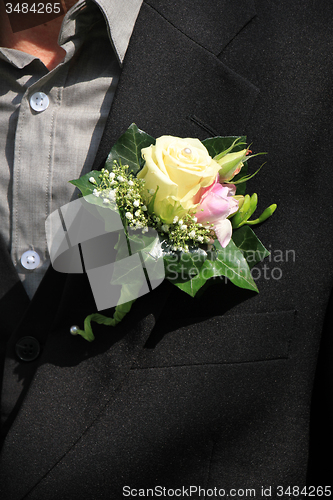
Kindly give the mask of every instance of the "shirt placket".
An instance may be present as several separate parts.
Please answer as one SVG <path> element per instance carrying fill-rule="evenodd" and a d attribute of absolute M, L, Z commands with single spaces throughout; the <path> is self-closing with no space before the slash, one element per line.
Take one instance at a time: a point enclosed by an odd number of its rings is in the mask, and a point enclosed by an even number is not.
<path fill-rule="evenodd" d="M 62 66 L 60 71 L 50 73 L 40 79 L 28 88 L 23 96 L 19 110 L 16 133 L 13 170 L 12 227 L 12 243 L 11 254 L 16 270 L 23 281 L 27 273 L 34 273 L 37 282 L 48 265 L 47 244 L 45 234 L 45 221 L 50 212 L 52 192 L 51 186 L 54 163 L 54 151 L 57 117 L 57 112 L 61 104 L 62 94 L 62 88 L 66 78 L 67 72 L 66 66 Z"/>

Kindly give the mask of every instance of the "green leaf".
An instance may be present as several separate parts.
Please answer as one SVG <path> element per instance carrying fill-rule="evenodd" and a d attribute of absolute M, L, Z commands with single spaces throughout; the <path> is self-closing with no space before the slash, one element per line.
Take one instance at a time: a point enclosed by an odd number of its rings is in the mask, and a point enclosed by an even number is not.
<path fill-rule="evenodd" d="M 104 205 L 102 196 L 98 197 L 94 196 L 91 191 L 89 194 L 90 186 L 88 185 L 95 186 L 86 179 L 93 176 L 90 174 L 101 174 L 97 171 L 93 171 L 79 179 L 70 182 L 78 187 L 81 191 L 84 197 L 81 200 L 83 207 L 90 213 L 98 220 L 104 220 L 105 228 L 105 232 L 113 232 L 118 225 L 118 220 L 120 215 L 116 203 L 112 202 L 108 205 Z M 97 175 L 93 177 L 97 179 Z"/>
<path fill-rule="evenodd" d="M 156 243 L 157 234 L 153 228 L 146 233 L 142 233 L 142 230 L 129 227 L 128 230 L 128 240 L 130 245 L 131 253 L 132 254 L 136 253 L 143 250 L 147 252 L 151 251 Z"/>
<path fill-rule="evenodd" d="M 175 283 L 176 286 L 193 297 L 194 297 L 197 292 L 206 282 L 209 278 L 221 276 L 225 276 L 238 287 L 252 290 L 258 292 L 258 289 L 251 275 L 250 269 L 242 252 L 238 249 L 232 239 L 226 248 L 222 248 L 219 242 L 215 241 L 214 246 L 216 251 L 212 252 L 212 256 L 205 261 L 200 270 L 197 276 L 190 280 L 183 282 Z"/>
<path fill-rule="evenodd" d="M 209 155 L 213 158 L 218 155 L 227 150 L 230 149 L 235 141 L 239 140 L 232 149 L 235 152 L 240 151 L 245 148 L 243 147 L 246 142 L 246 136 L 229 136 L 225 137 L 217 136 L 212 138 L 208 138 L 200 142 L 207 148 Z"/>
<path fill-rule="evenodd" d="M 132 285 L 140 288 L 145 283 L 145 279 L 143 274 L 143 269 L 142 264 L 140 259 L 135 259 L 136 265 L 133 263 L 133 259 L 121 259 L 117 261 L 117 264 L 114 269 L 111 281 L 111 285 Z"/>
<path fill-rule="evenodd" d="M 241 251 L 237 247 L 232 239 L 226 248 L 222 248 L 218 241 L 215 241 L 214 246 L 218 249 L 216 263 L 216 272 L 221 273 L 237 286 L 243 288 L 258 292 L 257 287 L 251 275 L 250 269 Z M 219 274 L 215 274 L 217 277 Z"/>
<path fill-rule="evenodd" d="M 170 247 L 165 246 L 163 250 L 163 254 L 166 278 L 170 281 L 175 284 L 187 282 L 190 279 L 199 274 L 200 270 L 208 256 L 206 251 L 199 247 L 189 247 L 189 252 L 175 252 L 170 249 Z"/>
<path fill-rule="evenodd" d="M 113 164 L 114 160 L 120 161 L 124 165 L 129 165 L 129 171 L 135 174 L 140 170 L 144 162 L 141 156 L 141 149 L 147 147 L 155 143 L 155 139 L 145 132 L 141 130 L 133 123 L 132 123 L 125 133 L 121 136 L 111 150 L 106 161 L 105 166 L 109 171 L 113 171 Z"/>
<path fill-rule="evenodd" d="M 241 250 L 250 268 L 251 268 L 255 265 L 261 261 L 266 257 L 270 255 L 270 252 L 266 249 L 262 243 L 253 231 L 249 226 L 242 226 L 242 227 L 233 232 L 232 239 L 237 247 Z"/>
<path fill-rule="evenodd" d="M 154 230 L 154 235 L 150 234 L 140 235 L 134 234 L 136 231 L 130 231 L 129 240 L 132 253 L 136 255 L 136 259 L 130 258 L 131 259 L 123 258 L 124 250 L 127 245 L 124 241 L 121 244 L 118 240 L 116 261 L 111 280 L 111 284 L 121 286 L 121 295 L 113 318 L 119 323 L 124 315 L 125 304 L 129 304 L 134 301 L 133 297 L 138 297 L 148 292 L 147 284 L 149 289 L 153 288 L 163 281 L 165 276 L 162 253 L 159 241 Z"/>
<path fill-rule="evenodd" d="M 100 182 L 99 175 L 102 173 L 99 171 L 92 171 L 77 179 L 69 181 L 72 184 L 78 188 L 81 192 L 83 196 L 86 196 L 92 193 L 96 186 Z M 89 180 L 92 176 L 96 181 L 96 184 L 91 183 Z"/>
<path fill-rule="evenodd" d="M 200 288 L 206 283 L 207 279 L 208 278 L 204 278 L 199 272 L 199 274 L 192 279 L 191 279 L 187 281 L 178 281 L 180 282 L 173 281 L 174 284 L 180 289 L 191 296 L 192 297 L 194 297 Z M 207 267 L 206 265 L 205 268 Z"/>

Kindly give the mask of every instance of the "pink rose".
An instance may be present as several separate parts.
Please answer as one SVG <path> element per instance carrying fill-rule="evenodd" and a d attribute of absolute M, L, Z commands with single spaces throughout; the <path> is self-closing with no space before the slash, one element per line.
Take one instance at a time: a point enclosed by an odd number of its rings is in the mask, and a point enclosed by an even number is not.
<path fill-rule="evenodd" d="M 215 181 L 212 185 L 205 189 L 201 196 L 196 212 L 197 221 L 203 224 L 214 224 L 213 228 L 220 243 L 223 248 L 227 246 L 232 236 L 232 226 L 230 220 L 226 218 L 238 210 L 238 201 L 233 198 L 236 191 L 235 185 L 231 184 L 221 184 Z"/>

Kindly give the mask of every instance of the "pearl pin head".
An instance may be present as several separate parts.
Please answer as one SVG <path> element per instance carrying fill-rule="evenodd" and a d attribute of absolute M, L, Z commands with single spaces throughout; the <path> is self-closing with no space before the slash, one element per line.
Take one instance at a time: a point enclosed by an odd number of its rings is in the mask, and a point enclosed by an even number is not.
<path fill-rule="evenodd" d="M 190 155 L 192 152 L 190 148 L 187 147 L 183 149 L 183 153 L 186 155 Z"/>
<path fill-rule="evenodd" d="M 70 333 L 73 335 L 77 335 L 78 333 L 79 327 L 75 325 L 74 325 L 70 327 Z"/>

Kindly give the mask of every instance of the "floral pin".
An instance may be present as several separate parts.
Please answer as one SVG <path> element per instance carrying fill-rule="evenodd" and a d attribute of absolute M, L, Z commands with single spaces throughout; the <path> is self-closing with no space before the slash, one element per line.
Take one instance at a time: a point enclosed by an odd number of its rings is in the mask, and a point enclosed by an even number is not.
<path fill-rule="evenodd" d="M 163 276 L 180 289 L 194 297 L 207 280 L 214 277 L 226 277 L 237 286 L 259 292 L 251 274 L 251 268 L 269 254 L 250 227 L 264 221 L 274 213 L 276 204 L 270 205 L 257 219 L 250 219 L 257 206 L 258 198 L 256 194 L 245 194 L 246 181 L 253 177 L 258 171 L 251 175 L 247 174 L 247 160 L 253 156 L 245 145 L 246 137 L 215 137 L 204 140 L 166 136 L 155 139 L 132 124 L 111 149 L 104 168 L 100 171 L 93 171 L 70 183 L 78 187 L 82 194 L 89 203 L 99 204 L 103 216 L 109 210 L 118 210 L 124 229 L 125 239 L 116 245 L 117 258 L 121 260 L 127 247 L 150 248 L 146 253 L 148 261 L 142 264 L 151 270 L 155 261 L 163 259 L 164 267 Z M 72 333 L 79 334 L 89 341 L 94 339 L 91 322 L 114 326 L 128 313 L 133 303 L 133 288 L 138 290 L 143 286 L 139 279 L 136 283 L 127 283 L 128 268 L 112 277 L 113 282 L 121 285 L 120 297 L 112 319 L 96 312 L 85 318 L 84 329 L 74 328 Z M 152 230 L 157 237 L 158 245 L 152 244 Z"/>

